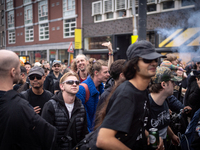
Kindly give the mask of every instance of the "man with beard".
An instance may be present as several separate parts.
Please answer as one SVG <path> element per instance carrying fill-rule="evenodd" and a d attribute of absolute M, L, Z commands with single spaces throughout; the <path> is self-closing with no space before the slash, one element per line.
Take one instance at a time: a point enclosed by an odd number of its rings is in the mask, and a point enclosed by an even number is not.
<path fill-rule="evenodd" d="M 20 96 L 17 92 L 13 90 L 13 84 L 17 83 L 20 78 L 20 62 L 18 56 L 14 52 L 6 50 L 0 50 L 0 115 L 0 150 L 23 150 L 27 149 L 32 150 L 40 149 L 43 150 L 52 150 L 53 148 L 56 136 L 56 128 L 48 123 L 33 111 L 33 109 L 27 101 L 20 97 Z"/>
<path fill-rule="evenodd" d="M 54 93 L 54 85 L 56 81 L 59 81 L 62 76 L 61 72 L 60 74 L 61 65 L 61 61 L 57 60 L 54 60 L 53 63 L 52 67 L 52 71 L 50 71 L 50 72 L 47 76 L 44 82 L 44 89 L 45 89 L 51 92 L 52 93 Z"/>
<path fill-rule="evenodd" d="M 88 64 L 88 61 L 86 56 L 82 54 L 80 54 L 76 56 L 76 63 L 78 71 L 78 75 L 80 79 L 80 82 L 82 82 L 87 79 L 88 74 L 86 68 Z"/>
<path fill-rule="evenodd" d="M 93 130 L 94 121 L 96 110 L 97 105 L 99 100 L 100 95 L 102 94 L 104 90 L 104 86 L 102 82 L 106 82 L 110 75 L 108 71 L 108 67 L 106 62 L 102 60 L 97 60 L 99 61 L 90 61 L 88 66 L 87 67 L 87 72 L 90 74 L 85 81 L 84 80 L 80 86 L 79 85 L 79 90 L 77 94 L 76 95 L 82 102 L 86 110 L 87 117 L 88 129 L 89 132 Z M 88 94 L 88 99 L 87 97 Z"/>
<path fill-rule="evenodd" d="M 30 69 L 28 77 L 30 81 L 30 83 L 32 87 L 26 91 L 25 91 L 21 93 L 25 98 L 25 99 L 29 101 L 29 102 L 34 108 L 35 112 L 41 115 L 42 109 L 44 105 L 53 95 L 52 93 L 47 90 L 44 90 L 43 87 L 44 81 L 45 79 L 44 72 L 43 68 L 36 66 Z"/>

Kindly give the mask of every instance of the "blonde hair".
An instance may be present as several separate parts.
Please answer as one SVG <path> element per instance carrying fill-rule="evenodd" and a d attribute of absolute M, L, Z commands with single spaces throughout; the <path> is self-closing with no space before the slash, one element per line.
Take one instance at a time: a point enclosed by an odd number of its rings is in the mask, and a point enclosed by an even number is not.
<path fill-rule="evenodd" d="M 66 78 L 70 76 L 75 76 L 79 81 L 79 78 L 77 74 L 72 72 L 68 72 L 64 74 L 61 78 L 59 84 L 62 84 Z"/>

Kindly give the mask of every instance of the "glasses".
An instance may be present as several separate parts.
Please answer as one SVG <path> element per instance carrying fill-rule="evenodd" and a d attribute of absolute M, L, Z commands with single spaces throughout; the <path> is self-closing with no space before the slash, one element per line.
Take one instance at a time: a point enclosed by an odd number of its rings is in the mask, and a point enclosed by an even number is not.
<path fill-rule="evenodd" d="M 29 78 L 30 80 L 34 80 L 36 77 L 37 80 L 41 80 L 42 76 L 36 75 L 31 76 Z"/>
<path fill-rule="evenodd" d="M 140 59 L 144 61 L 143 62 L 148 64 L 151 63 L 152 63 L 152 61 L 158 62 L 158 59 L 149 60 L 147 59 L 142 58 Z"/>
<path fill-rule="evenodd" d="M 197 62 L 197 64 L 200 64 L 200 62 Z"/>
<path fill-rule="evenodd" d="M 76 80 L 68 80 L 61 83 L 65 84 L 64 83 L 71 85 L 73 85 L 75 83 L 77 85 L 79 85 L 80 81 Z"/>

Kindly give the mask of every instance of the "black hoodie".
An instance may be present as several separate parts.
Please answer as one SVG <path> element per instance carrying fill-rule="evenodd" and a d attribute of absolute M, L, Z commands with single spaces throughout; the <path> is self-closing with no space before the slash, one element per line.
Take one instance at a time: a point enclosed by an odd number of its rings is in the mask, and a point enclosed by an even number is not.
<path fill-rule="evenodd" d="M 30 105 L 25 99 L 21 98 L 17 92 L 13 90 L 10 90 L 5 93 L 0 99 L 0 149 L 3 150 L 52 150 L 55 142 L 56 136 L 57 131 L 55 127 L 54 127 L 48 123 L 42 118 L 37 114 L 35 113 L 33 109 Z"/>
<path fill-rule="evenodd" d="M 75 146 L 78 142 L 82 140 L 88 132 L 87 130 L 87 126 L 86 113 L 81 101 L 76 97 L 74 103 L 74 107 L 72 111 L 71 118 L 75 115 L 76 117 L 73 123 L 69 133 L 68 135 L 72 138 L 72 143 L 67 142 L 63 142 L 61 138 L 65 136 L 66 135 L 65 131 L 66 132 L 69 122 L 70 122 L 69 115 L 68 111 L 66 107 L 63 99 L 62 92 L 58 92 L 57 94 L 52 97 L 52 99 L 46 103 L 45 104 L 43 108 L 42 116 L 46 121 L 55 126 L 58 130 L 57 143 L 58 149 L 69 149 Z M 71 143 L 71 147 L 70 145 Z"/>

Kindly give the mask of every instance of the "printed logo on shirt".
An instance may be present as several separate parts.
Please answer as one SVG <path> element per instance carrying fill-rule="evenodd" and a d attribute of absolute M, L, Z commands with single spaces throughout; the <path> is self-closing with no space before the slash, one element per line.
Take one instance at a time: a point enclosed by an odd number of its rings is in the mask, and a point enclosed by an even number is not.
<path fill-rule="evenodd" d="M 151 119 L 151 123 L 152 127 L 156 127 L 160 125 L 164 125 L 164 123 L 165 121 L 170 119 L 170 115 L 166 110 L 164 111 L 159 114 L 158 114 L 156 119 Z"/>

